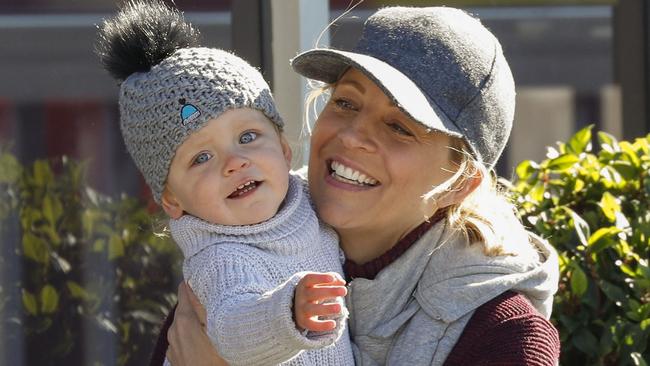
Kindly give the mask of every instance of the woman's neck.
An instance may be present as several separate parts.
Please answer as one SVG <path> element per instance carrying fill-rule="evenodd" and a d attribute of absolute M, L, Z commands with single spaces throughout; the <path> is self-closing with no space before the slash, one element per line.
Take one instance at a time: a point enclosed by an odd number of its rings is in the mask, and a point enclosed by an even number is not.
<path fill-rule="evenodd" d="M 393 248 L 401 240 L 417 228 L 423 230 L 418 237 L 447 215 L 447 209 L 441 209 L 426 221 L 429 225 L 425 225 L 422 221 L 401 229 L 390 232 L 388 228 L 356 229 L 348 229 L 342 228 L 336 229 L 340 239 L 340 246 L 343 250 L 345 254 L 346 260 L 353 262 L 358 265 L 362 265 L 371 261 L 379 257 Z"/>
<path fill-rule="evenodd" d="M 347 259 L 358 264 L 364 264 L 380 256 L 392 248 L 402 238 L 418 225 L 401 230 L 389 233 L 384 229 L 379 230 L 375 228 L 374 230 L 353 230 L 341 229 L 337 230 L 340 238 L 340 245 L 344 252 Z M 379 233 L 382 235 L 377 235 Z"/>

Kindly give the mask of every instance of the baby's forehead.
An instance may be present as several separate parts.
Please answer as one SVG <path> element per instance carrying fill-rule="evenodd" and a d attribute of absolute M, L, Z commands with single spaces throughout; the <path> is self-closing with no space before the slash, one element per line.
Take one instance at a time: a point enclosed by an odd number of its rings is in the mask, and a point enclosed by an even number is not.
<path fill-rule="evenodd" d="M 209 119 L 199 128 L 191 132 L 186 139 L 185 142 L 189 141 L 198 142 L 210 140 L 216 137 L 227 137 L 223 132 L 243 132 L 249 129 L 261 129 L 268 130 L 272 129 L 281 134 L 282 128 L 272 121 L 261 112 L 257 110 L 248 108 L 236 108 L 227 111 L 215 117 Z"/>

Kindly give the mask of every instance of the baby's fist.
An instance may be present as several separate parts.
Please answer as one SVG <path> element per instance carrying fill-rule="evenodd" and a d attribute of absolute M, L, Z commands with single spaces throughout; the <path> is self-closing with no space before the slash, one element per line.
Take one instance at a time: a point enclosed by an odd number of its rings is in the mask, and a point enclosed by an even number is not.
<path fill-rule="evenodd" d="M 307 330 L 315 332 L 319 332 L 330 331 L 336 328 L 336 321 L 332 319 L 340 316 L 343 310 L 342 305 L 342 301 L 336 301 L 337 298 L 344 297 L 347 293 L 344 280 L 336 273 L 320 273 L 312 272 L 305 275 L 300 281 L 295 289 L 294 306 L 294 314 L 297 327 L 301 330 Z M 320 317 L 325 317 L 330 319 L 320 319 Z"/>

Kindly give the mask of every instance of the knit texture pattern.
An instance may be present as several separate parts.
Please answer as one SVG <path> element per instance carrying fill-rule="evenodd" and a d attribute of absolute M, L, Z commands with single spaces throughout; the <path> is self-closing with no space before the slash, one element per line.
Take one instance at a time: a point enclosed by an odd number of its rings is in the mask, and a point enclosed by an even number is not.
<path fill-rule="evenodd" d="M 171 163 L 178 146 L 193 132 L 198 130 L 210 120 L 218 117 L 227 110 L 241 108 L 250 108 L 262 111 L 272 122 L 282 128 L 283 122 L 277 110 L 269 88 L 259 71 L 240 58 L 223 50 L 208 48 L 182 48 L 153 67 L 147 72 L 137 72 L 128 77 L 121 85 L 119 97 L 121 131 L 128 151 L 151 189 L 154 199 L 159 203 Z"/>
<path fill-rule="evenodd" d="M 474 365 L 479 366 L 514 366 L 519 365 L 542 366 L 554 366 L 559 358 L 560 350 L 560 343 L 558 333 L 554 326 L 538 313 L 522 295 L 509 291 L 483 305 L 476 310 L 465 329 L 458 342 L 454 347 L 445 362 L 444 366 Z"/>
<path fill-rule="evenodd" d="M 353 365 L 354 361 L 346 326 L 347 312 L 337 319 L 337 328 L 332 332 L 300 334 L 293 319 L 293 303 L 295 287 L 306 271 L 336 272 L 342 275 L 340 250 L 335 232 L 319 222 L 311 206 L 306 185 L 291 175 L 287 196 L 279 212 L 268 221 L 248 226 L 229 226 L 215 225 L 188 215 L 170 221 L 171 234 L 185 255 L 183 274 L 207 311 L 207 333 L 221 356 L 231 365 Z"/>

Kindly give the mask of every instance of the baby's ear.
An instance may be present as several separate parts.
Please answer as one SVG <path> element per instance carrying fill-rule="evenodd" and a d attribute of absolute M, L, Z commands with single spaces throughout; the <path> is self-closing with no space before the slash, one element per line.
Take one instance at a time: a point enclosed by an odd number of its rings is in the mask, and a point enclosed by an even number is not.
<path fill-rule="evenodd" d="M 285 137 L 281 134 L 280 139 L 280 140 L 284 156 L 287 163 L 289 167 L 291 166 L 292 154 L 292 152 L 289 144 Z"/>
<path fill-rule="evenodd" d="M 161 204 L 163 209 L 171 219 L 177 219 L 182 216 L 184 211 L 180 204 L 172 192 L 167 188 L 164 189 L 161 199 Z"/>

